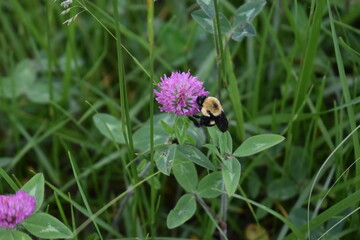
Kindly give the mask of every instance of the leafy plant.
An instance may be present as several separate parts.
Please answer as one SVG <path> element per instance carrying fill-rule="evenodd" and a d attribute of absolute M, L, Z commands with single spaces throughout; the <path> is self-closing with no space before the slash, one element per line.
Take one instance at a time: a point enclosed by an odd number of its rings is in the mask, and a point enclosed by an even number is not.
<path fill-rule="evenodd" d="M 37 237 L 44 239 L 72 238 L 73 234 L 71 230 L 56 218 L 47 213 L 39 212 L 44 199 L 44 175 L 40 173 L 33 176 L 21 189 L 27 193 L 31 196 L 35 197 L 36 202 L 36 206 L 35 211 L 31 216 L 27 218 L 19 224 L 21 226 L 31 234 Z M 12 239 L 16 240 L 21 239 L 27 240 L 32 238 L 26 233 L 21 231 L 20 228 L 9 228 L 5 229 L 0 227 L 0 239 Z"/>
<path fill-rule="evenodd" d="M 245 37 L 256 36 L 256 31 L 252 23 L 253 19 L 259 14 L 267 2 L 264 0 L 255 0 L 253 1 L 248 1 L 238 8 L 235 13 L 232 25 L 229 20 L 221 13 L 219 13 L 219 17 L 220 23 L 221 33 L 236 41 L 241 41 Z M 214 34 L 215 32 L 214 21 L 213 21 L 216 16 L 215 11 L 215 5 L 214 0 L 196 0 L 202 9 L 195 11 L 191 14 L 194 20 L 204 29 L 210 33 Z"/>

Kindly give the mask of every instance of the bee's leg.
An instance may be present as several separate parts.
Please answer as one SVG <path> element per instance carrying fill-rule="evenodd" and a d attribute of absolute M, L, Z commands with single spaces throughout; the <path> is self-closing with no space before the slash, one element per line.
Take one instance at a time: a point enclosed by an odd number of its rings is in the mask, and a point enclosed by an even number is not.
<path fill-rule="evenodd" d="M 200 121 L 200 123 L 194 118 L 200 118 L 200 116 L 194 115 L 192 116 L 188 116 L 189 119 L 193 122 L 196 127 L 201 127 L 202 126 Z"/>
<path fill-rule="evenodd" d="M 210 116 L 210 118 L 215 118 L 215 116 L 211 113 L 212 112 L 208 110 L 207 112 Z"/>

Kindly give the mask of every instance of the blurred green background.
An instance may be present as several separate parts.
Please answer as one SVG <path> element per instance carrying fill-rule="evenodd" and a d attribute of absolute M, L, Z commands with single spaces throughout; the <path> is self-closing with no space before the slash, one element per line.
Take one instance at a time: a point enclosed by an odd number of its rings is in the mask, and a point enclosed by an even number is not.
<path fill-rule="evenodd" d="M 220 98 L 230 123 L 230 131 L 236 148 L 244 138 L 261 133 L 276 133 L 286 137 L 286 142 L 257 156 L 240 159 L 243 170 L 239 184 L 247 197 L 278 212 L 300 227 L 306 222 L 308 192 L 314 178 L 327 157 L 339 146 L 329 162 L 322 170 L 311 200 L 311 212 L 322 212 L 359 190 L 360 163 L 356 162 L 349 170 L 344 171 L 360 157 L 360 146 L 357 134 L 352 135 L 347 141 L 338 146 L 356 126 L 359 119 L 360 3 L 355 0 L 331 1 L 295 1 L 279 0 L 269 1 L 253 23 L 258 34 L 238 42 L 226 39 L 224 43 L 230 52 L 241 104 L 234 105 L 230 100 L 228 85 L 218 78 L 222 60 L 217 57 L 214 35 L 207 32 L 190 16 L 200 6 L 195 1 L 156 0 L 154 4 L 154 82 L 174 71 L 188 71 L 197 76 L 212 95 Z M 127 189 L 129 179 L 123 165 L 128 149 L 122 144 L 117 144 L 102 135 L 92 117 L 96 112 L 110 114 L 120 120 L 118 64 L 112 1 L 73 1 L 70 12 L 62 15 L 61 1 L 0 1 L 0 166 L 22 184 L 32 176 L 32 171 L 44 173 L 45 179 L 65 194 L 70 193 L 73 203 L 61 198 L 66 218 L 70 219 L 72 209 L 77 221 L 70 223 L 77 226 L 87 219 L 73 202 L 83 205 L 69 160 L 69 152 L 77 166 L 83 187 L 93 212 Z M 132 132 L 137 132 L 149 118 L 150 79 L 146 72 L 151 72 L 152 61 L 149 55 L 147 5 L 145 1 L 118 0 L 118 8 L 123 49 L 123 66 Z M 147 210 L 140 212 L 133 204 L 119 216 L 116 212 L 127 206 L 126 198 L 102 214 L 100 227 L 105 239 L 128 236 L 145 236 L 151 227 L 159 236 L 176 237 L 192 237 L 196 239 L 217 239 L 211 222 L 199 207 L 194 219 L 174 231 L 166 228 L 166 215 L 174 206 L 182 191 L 172 177 L 159 176 L 158 202 L 155 225 L 147 217 Z M 247 225 L 256 222 L 254 215 L 271 239 L 282 239 L 286 234 L 286 226 L 275 217 L 257 208 L 252 209 L 243 201 L 231 199 L 228 216 L 228 239 L 245 239 Z M 358 235 L 359 214 L 355 213 L 328 234 L 326 239 L 354 239 Z M 359 205 L 360 197 L 355 197 L 345 208 L 318 225 L 314 234 L 318 236 Z M 232 22 L 236 10 L 244 1 L 219 0 L 219 10 Z M 234 107 L 241 107 L 244 117 L 245 136 L 241 136 L 234 113 Z M 143 209 L 147 209 L 147 200 L 138 196 L 146 196 L 150 186 L 144 183 L 133 201 L 143 202 Z M 55 215 L 59 215 L 53 196 L 53 191 L 47 187 L 48 210 Z M 88 226 L 77 239 L 93 238 L 94 227 Z M 316 205 L 339 176 L 342 176 L 320 206 Z M 0 193 L 8 193 L 10 189 L 7 183 L 1 179 Z M 202 143 L 207 142 L 203 132 L 199 130 Z M 69 25 L 62 23 L 77 15 Z M 214 210 L 219 207 L 215 200 L 211 203 Z M 155 114 L 160 113 L 155 103 Z"/>

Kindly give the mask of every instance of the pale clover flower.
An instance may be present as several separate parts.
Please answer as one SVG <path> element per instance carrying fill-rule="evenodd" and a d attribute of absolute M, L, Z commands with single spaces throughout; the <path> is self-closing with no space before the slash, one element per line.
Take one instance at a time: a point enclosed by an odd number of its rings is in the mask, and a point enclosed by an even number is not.
<path fill-rule="evenodd" d="M 0 227 L 5 228 L 13 228 L 31 215 L 34 211 L 36 207 L 36 202 L 35 197 L 31 196 L 27 193 L 21 190 L 16 192 L 16 194 L 7 196 L 5 195 L 0 195 Z"/>
<path fill-rule="evenodd" d="M 187 115 L 187 116 L 196 114 L 200 112 L 200 108 L 196 102 L 197 96 L 204 96 L 209 94 L 202 85 L 203 85 L 203 82 L 199 81 L 198 78 L 190 75 L 190 69 L 187 73 L 183 72 L 173 72 L 170 77 L 164 76 L 158 84 L 160 91 L 154 90 L 154 92 L 156 95 L 156 101 L 162 105 L 159 110 L 170 113 L 174 113 L 178 115 Z"/>

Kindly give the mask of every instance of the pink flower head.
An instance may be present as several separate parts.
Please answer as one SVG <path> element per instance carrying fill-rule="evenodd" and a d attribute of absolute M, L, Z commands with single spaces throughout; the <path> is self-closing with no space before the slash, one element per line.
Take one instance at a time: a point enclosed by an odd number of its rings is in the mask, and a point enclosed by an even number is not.
<path fill-rule="evenodd" d="M 36 201 L 34 197 L 21 190 L 16 192 L 16 194 L 8 196 L 0 195 L 0 227 L 7 228 L 13 228 L 31 215 L 34 211 L 36 207 Z"/>
<path fill-rule="evenodd" d="M 187 73 L 173 72 L 170 77 L 164 76 L 161 81 L 158 85 L 161 91 L 153 90 L 156 95 L 156 101 L 163 106 L 159 107 L 161 111 L 170 112 L 174 113 L 178 115 L 193 115 L 199 113 L 200 111 L 198 104 L 196 102 L 197 96 L 204 96 L 209 94 L 202 85 L 203 85 L 203 82 L 199 81 L 198 78 L 190 75 L 190 69 Z"/>

